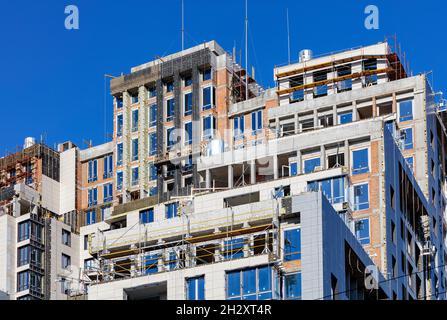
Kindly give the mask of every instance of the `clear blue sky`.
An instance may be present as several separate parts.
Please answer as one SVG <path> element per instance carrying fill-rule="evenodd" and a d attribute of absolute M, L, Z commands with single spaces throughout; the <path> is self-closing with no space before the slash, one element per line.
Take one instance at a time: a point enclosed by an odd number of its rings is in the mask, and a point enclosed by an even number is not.
<path fill-rule="evenodd" d="M 84 148 L 83 139 L 92 139 L 95 145 L 105 142 L 104 125 L 108 133 L 112 132 L 112 100 L 109 94 L 105 95 L 103 74 L 129 73 L 131 67 L 151 60 L 157 55 L 165 55 L 180 50 L 181 0 L 160 1 L 144 0 L 109 1 L 101 0 L 44 0 L 40 1 L 3 1 L 0 5 L 0 77 L 1 113 L 0 156 L 22 144 L 25 137 L 45 134 L 48 145 L 69 140 Z M 436 90 L 447 89 L 447 67 L 444 61 L 447 50 L 445 39 L 445 14 L 447 6 L 444 2 L 431 0 L 421 1 L 348 0 L 340 1 L 249 0 L 250 12 L 250 63 L 255 66 L 257 80 L 266 87 L 273 86 L 273 66 L 287 63 L 286 8 L 289 8 L 290 17 L 292 59 L 296 60 L 299 49 L 308 48 L 319 54 L 383 41 L 384 37 L 396 34 L 411 63 L 414 73 L 433 70 Z M 227 51 L 231 51 L 234 43 L 240 48 L 243 44 L 244 20 L 244 0 L 213 1 L 207 0 L 185 0 L 186 48 L 208 40 L 216 39 Z M 64 27 L 65 5 L 76 4 L 80 12 L 80 31 L 67 31 Z M 367 30 L 364 26 L 364 9 L 369 4 L 377 5 L 380 11 L 380 30 Z M 104 108 L 106 98 L 106 113 Z"/>

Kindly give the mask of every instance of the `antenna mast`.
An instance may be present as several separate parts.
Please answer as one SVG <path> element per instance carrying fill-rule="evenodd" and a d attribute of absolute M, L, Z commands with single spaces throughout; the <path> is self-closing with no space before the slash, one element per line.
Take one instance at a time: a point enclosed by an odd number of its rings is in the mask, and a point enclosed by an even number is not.
<path fill-rule="evenodd" d="M 245 3 L 246 8 L 245 13 L 246 13 L 245 18 L 245 60 L 246 78 L 245 88 L 246 98 L 247 101 L 249 96 L 248 89 L 248 0 L 246 0 Z"/>

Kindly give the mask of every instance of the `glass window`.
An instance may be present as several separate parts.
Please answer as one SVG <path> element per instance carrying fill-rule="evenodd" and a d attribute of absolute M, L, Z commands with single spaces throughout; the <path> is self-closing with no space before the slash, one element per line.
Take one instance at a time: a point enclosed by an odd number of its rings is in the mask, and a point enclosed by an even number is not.
<path fill-rule="evenodd" d="M 203 88 L 202 92 L 203 92 L 202 98 L 203 100 L 202 109 L 205 110 L 211 109 L 213 106 L 213 102 L 212 104 L 213 99 L 212 94 L 212 87 L 205 87 L 207 88 Z"/>
<path fill-rule="evenodd" d="M 84 235 L 84 250 L 88 250 L 88 248 L 89 240 L 88 235 Z"/>
<path fill-rule="evenodd" d="M 132 161 L 134 161 L 138 160 L 138 156 L 139 142 L 138 138 L 134 138 L 136 139 L 132 139 Z"/>
<path fill-rule="evenodd" d="M 71 245 L 71 232 L 67 230 L 63 229 L 62 230 L 62 244 L 63 244 L 70 247 Z"/>
<path fill-rule="evenodd" d="M 157 154 L 157 137 L 156 133 L 152 133 L 149 135 L 149 139 L 150 149 L 149 154 L 152 156 Z"/>
<path fill-rule="evenodd" d="M 156 93 L 156 88 L 154 87 L 152 87 L 148 89 L 148 94 L 149 98 L 151 98 L 156 97 L 157 91 Z"/>
<path fill-rule="evenodd" d="M 132 132 L 134 132 L 138 131 L 139 112 L 139 111 L 140 110 L 136 109 L 132 111 L 132 124 L 131 128 Z"/>
<path fill-rule="evenodd" d="M 284 261 L 288 261 L 299 260 L 301 259 L 301 229 L 297 228 L 297 229 L 288 230 L 284 231 Z"/>
<path fill-rule="evenodd" d="M 413 120 L 413 100 L 405 100 L 407 101 L 403 101 L 399 102 L 399 115 L 400 113 L 399 120 L 401 122 Z"/>
<path fill-rule="evenodd" d="M 117 173 L 117 190 L 122 190 L 123 184 L 123 173 L 124 172 L 120 171 L 118 172 Z"/>
<path fill-rule="evenodd" d="M 272 287 L 272 269 L 268 266 L 263 266 L 261 267 L 250 268 L 228 272 L 227 273 L 227 283 L 226 281 L 227 297 L 228 300 L 267 300 L 273 298 Z"/>
<path fill-rule="evenodd" d="M 116 119 L 117 125 L 116 123 L 117 127 L 117 136 L 120 137 L 122 136 L 123 132 L 123 115 L 121 114 L 120 113 L 117 117 L 117 121 Z"/>
<path fill-rule="evenodd" d="M 95 269 L 94 263 L 94 259 L 92 258 L 90 259 L 85 259 L 84 262 L 84 270 L 89 271 L 90 271 Z"/>
<path fill-rule="evenodd" d="M 168 204 L 165 206 L 166 212 L 166 218 L 169 219 L 176 217 L 178 214 L 178 203 L 176 202 Z"/>
<path fill-rule="evenodd" d="M 243 238 L 239 238 L 237 239 L 233 239 L 224 241 L 224 246 L 223 255 L 225 259 L 233 259 L 242 258 L 244 255 L 243 250 L 244 242 L 245 242 Z"/>
<path fill-rule="evenodd" d="M 251 116 L 252 126 L 252 135 L 255 135 L 260 134 L 260 130 L 261 131 L 263 126 L 262 115 L 262 110 L 257 111 L 253 112 L 252 112 Z"/>
<path fill-rule="evenodd" d="M 166 132 L 167 144 L 167 149 L 170 150 L 176 143 L 177 142 L 176 139 L 177 138 L 175 132 L 174 133 L 175 127 L 171 127 L 173 128 L 168 128 Z"/>
<path fill-rule="evenodd" d="M 322 166 L 321 165 L 321 160 L 318 156 L 318 158 L 314 158 L 310 159 L 304 161 L 304 172 L 305 174 L 314 172 L 316 167 Z"/>
<path fill-rule="evenodd" d="M 113 201 L 113 185 L 112 183 L 108 183 L 103 185 L 103 202 L 105 203 Z"/>
<path fill-rule="evenodd" d="M 30 221 L 26 221 L 18 224 L 18 240 L 19 242 L 30 239 L 31 229 L 31 225 Z"/>
<path fill-rule="evenodd" d="M 157 180 L 158 176 L 157 168 L 154 163 L 150 163 L 149 166 L 149 179 L 152 180 Z"/>
<path fill-rule="evenodd" d="M 245 125 L 245 119 L 244 115 L 239 115 L 241 116 L 236 116 L 233 121 L 234 125 L 234 139 L 237 140 L 241 139 L 244 137 Z"/>
<path fill-rule="evenodd" d="M 412 170 L 413 170 L 413 166 L 414 160 L 413 156 L 405 158 L 405 160 L 407 164 L 410 168 Z"/>
<path fill-rule="evenodd" d="M 185 76 L 184 79 L 184 86 L 187 87 L 192 85 L 192 76 L 188 75 L 189 76 Z"/>
<path fill-rule="evenodd" d="M 191 278 L 187 279 L 187 300 L 205 300 L 205 279 L 204 275 L 199 277 Z"/>
<path fill-rule="evenodd" d="M 30 246 L 25 246 L 18 249 L 18 267 L 20 267 L 22 266 L 30 263 Z"/>
<path fill-rule="evenodd" d="M 62 254 L 61 259 L 61 267 L 64 269 L 68 269 L 66 268 L 70 267 L 71 263 L 71 257 L 65 254 Z"/>
<path fill-rule="evenodd" d="M 290 164 L 290 176 L 297 176 L 298 174 L 298 164 L 295 162 L 291 163 Z"/>
<path fill-rule="evenodd" d="M 131 182 L 132 186 L 138 185 L 139 179 L 139 169 L 138 167 L 134 167 L 133 169 L 132 167 L 131 174 L 132 174 L 131 177 Z"/>
<path fill-rule="evenodd" d="M 116 97 L 116 105 L 118 109 L 121 109 L 123 106 L 123 101 L 122 97 L 118 97 L 117 99 Z"/>
<path fill-rule="evenodd" d="M 360 220 L 355 223 L 356 236 L 357 238 L 362 245 L 365 245 L 370 243 L 370 231 L 369 233 L 370 228 L 369 224 L 369 220 L 368 218 Z"/>
<path fill-rule="evenodd" d="M 103 158 L 103 178 L 106 179 L 112 177 L 113 173 L 113 157 L 112 155 L 108 155 Z"/>
<path fill-rule="evenodd" d="M 284 296 L 285 300 L 301 300 L 302 294 L 302 284 L 301 273 L 295 273 L 297 274 L 286 275 L 284 278 Z"/>
<path fill-rule="evenodd" d="M 154 104 L 150 106 L 149 111 L 149 127 L 155 127 L 157 123 L 157 106 L 158 105 Z"/>
<path fill-rule="evenodd" d="M 354 210 L 357 211 L 369 209 L 369 188 L 368 184 L 360 184 L 362 185 L 358 185 L 354 186 Z"/>
<path fill-rule="evenodd" d="M 97 161 L 96 159 L 94 160 L 90 160 L 88 163 L 88 180 L 89 184 L 91 182 L 97 181 L 97 171 L 98 167 L 97 165 Z"/>
<path fill-rule="evenodd" d="M 208 139 L 212 139 L 214 136 L 214 131 L 216 127 L 216 121 L 214 116 L 209 116 L 204 118 L 203 119 L 203 137 L 205 140 Z"/>
<path fill-rule="evenodd" d="M 402 130 L 401 131 L 401 136 L 402 146 L 404 150 L 408 150 L 413 149 L 413 132 L 412 128 L 407 128 Z"/>
<path fill-rule="evenodd" d="M 121 166 L 123 163 L 123 144 L 121 143 L 120 142 L 117 146 L 117 166 Z"/>
<path fill-rule="evenodd" d="M 352 173 L 353 175 L 366 173 L 369 172 L 369 162 L 368 149 L 366 148 L 367 149 L 356 150 L 352 151 L 353 162 Z"/>
<path fill-rule="evenodd" d="M 135 95 L 131 95 L 131 103 L 134 104 L 138 103 L 139 102 L 139 98 L 138 94 L 133 94 Z"/>
<path fill-rule="evenodd" d="M 192 143 L 192 122 L 189 122 L 185 123 L 185 145 L 191 145 Z"/>
<path fill-rule="evenodd" d="M 175 100 L 173 99 L 168 99 L 166 103 L 167 108 L 166 115 L 166 121 L 172 121 L 174 116 L 175 106 Z"/>
<path fill-rule="evenodd" d="M 154 209 L 152 208 L 151 208 L 144 210 L 140 211 L 139 215 L 140 219 L 140 224 L 146 224 L 154 222 Z"/>
<path fill-rule="evenodd" d="M 149 254 L 144 258 L 144 262 L 145 274 L 150 274 L 159 272 L 158 271 L 158 266 L 159 254 Z"/>
<path fill-rule="evenodd" d="M 17 274 L 17 292 L 19 292 L 27 290 L 30 288 L 30 273 L 29 271 L 25 271 Z"/>
<path fill-rule="evenodd" d="M 174 89 L 174 82 L 170 81 L 172 82 L 168 82 L 166 85 L 166 91 L 168 92 L 172 92 Z"/>
<path fill-rule="evenodd" d="M 344 177 L 339 177 L 337 178 L 333 178 L 319 181 L 309 182 L 308 185 L 308 191 L 318 191 L 321 189 L 323 193 L 331 204 L 336 204 L 345 202 L 344 187 Z"/>
<path fill-rule="evenodd" d="M 350 123 L 353 121 L 353 116 L 352 112 L 346 112 L 348 113 L 343 113 L 338 115 L 339 124 L 343 124 Z"/>
<path fill-rule="evenodd" d="M 173 270 L 177 268 L 178 258 L 177 260 L 177 255 L 175 251 L 171 251 L 170 253 L 169 251 L 169 256 L 168 261 L 166 261 L 168 269 L 171 270 Z"/>
<path fill-rule="evenodd" d="M 88 190 L 88 206 L 91 207 L 97 205 L 97 188 L 93 188 Z"/>
<path fill-rule="evenodd" d="M 184 95 L 184 115 L 187 116 L 192 114 L 192 98 L 192 93 L 188 93 Z"/>
<path fill-rule="evenodd" d="M 90 225 L 96 223 L 96 211 L 94 210 L 90 210 L 86 212 L 86 225 Z"/>
<path fill-rule="evenodd" d="M 203 81 L 211 80 L 212 78 L 212 72 L 211 68 L 204 70 L 203 73 Z"/>

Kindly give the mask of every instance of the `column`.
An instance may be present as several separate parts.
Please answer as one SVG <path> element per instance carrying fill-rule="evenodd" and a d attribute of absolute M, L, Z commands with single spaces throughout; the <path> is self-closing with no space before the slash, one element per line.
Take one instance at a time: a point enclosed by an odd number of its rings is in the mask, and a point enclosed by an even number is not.
<path fill-rule="evenodd" d="M 355 100 L 353 103 L 353 114 L 352 119 L 353 117 L 353 122 L 357 121 L 358 119 L 357 103 Z"/>
<path fill-rule="evenodd" d="M 211 174 L 210 169 L 206 169 L 206 188 L 209 189 L 211 188 Z"/>
<path fill-rule="evenodd" d="M 345 165 L 348 169 L 348 170 L 350 169 L 350 165 L 349 148 L 349 141 L 347 140 L 345 140 L 344 147 L 344 157 Z"/>
<path fill-rule="evenodd" d="M 320 148 L 320 165 L 323 170 L 326 168 L 325 161 L 326 163 L 325 158 L 325 147 L 323 144 Z"/>
<path fill-rule="evenodd" d="M 256 184 L 256 166 L 255 161 L 257 160 L 251 160 L 250 163 L 250 184 Z"/>
<path fill-rule="evenodd" d="M 337 105 L 334 105 L 333 108 L 333 124 L 334 126 L 338 125 L 337 109 Z"/>
<path fill-rule="evenodd" d="M 278 168 L 278 155 L 274 154 L 276 155 L 273 155 L 273 172 L 274 180 L 275 180 L 279 179 Z"/>
<path fill-rule="evenodd" d="M 234 170 L 233 165 L 229 164 L 227 168 L 228 168 L 228 188 L 233 188 L 233 184 L 234 180 L 233 175 L 234 177 Z"/>
<path fill-rule="evenodd" d="M 302 168 L 301 170 L 302 164 L 302 155 L 300 150 L 298 150 L 297 153 L 297 158 L 296 156 L 297 162 L 297 175 L 300 175 L 302 172 Z"/>
<path fill-rule="evenodd" d="M 294 116 L 295 124 L 295 134 L 298 134 L 300 132 L 299 123 L 299 117 L 297 112 Z"/>

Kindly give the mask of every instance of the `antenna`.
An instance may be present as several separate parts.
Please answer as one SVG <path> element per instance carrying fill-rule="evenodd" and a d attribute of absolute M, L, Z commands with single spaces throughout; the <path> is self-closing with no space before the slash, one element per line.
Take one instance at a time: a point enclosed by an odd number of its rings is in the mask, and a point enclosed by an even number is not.
<path fill-rule="evenodd" d="M 246 79 L 245 87 L 246 99 L 247 101 L 249 96 L 248 91 L 248 0 L 246 0 L 245 3 L 246 10 L 245 11 L 245 59 Z"/>
<path fill-rule="evenodd" d="M 290 33 L 289 16 L 289 11 L 287 7 L 286 11 L 287 27 L 287 33 L 288 51 L 288 62 L 289 66 L 291 62 L 291 52 L 290 37 Z"/>
<path fill-rule="evenodd" d="M 181 20 L 182 26 L 181 26 L 182 48 L 182 52 L 184 49 L 184 32 L 185 34 L 184 25 L 184 0 L 181 0 L 181 13 L 182 17 Z"/>

